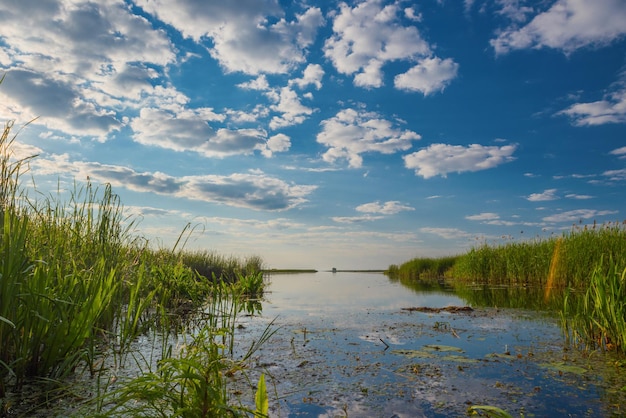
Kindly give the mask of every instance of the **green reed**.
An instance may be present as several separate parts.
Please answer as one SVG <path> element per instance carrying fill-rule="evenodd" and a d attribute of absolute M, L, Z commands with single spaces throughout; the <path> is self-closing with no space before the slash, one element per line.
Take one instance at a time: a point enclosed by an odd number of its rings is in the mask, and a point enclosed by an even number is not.
<path fill-rule="evenodd" d="M 561 315 L 561 321 L 567 337 L 575 343 L 581 344 L 590 349 L 600 348 L 610 350 L 615 349 L 622 352 L 626 352 L 626 266 L 617 263 L 610 257 L 606 262 L 603 258 L 593 271 L 587 288 L 583 293 L 570 289 L 566 295 L 565 302 Z"/>
<path fill-rule="evenodd" d="M 212 253 L 152 250 L 146 240 L 132 235 L 135 221 L 124 216 L 122 203 L 109 185 L 75 184 L 71 192 L 43 195 L 33 186 L 30 190 L 36 198 L 28 195 L 20 185 L 21 175 L 27 171 L 30 158 L 16 159 L 11 151 L 15 138 L 11 132 L 13 124 L 7 123 L 0 138 L 0 342 L 0 401 L 10 393 L 20 392 L 27 382 L 45 382 L 47 390 L 55 390 L 83 365 L 93 376 L 104 371 L 98 364 L 111 353 L 116 356 L 128 353 L 137 337 L 148 330 L 161 333 L 164 342 L 162 359 L 171 358 L 171 350 L 165 347 L 173 324 L 179 329 L 211 300 L 222 301 L 222 313 L 213 316 L 223 322 L 219 327 L 212 325 L 211 332 L 220 332 L 205 341 L 194 341 L 195 351 L 182 351 L 193 360 L 204 360 L 195 354 L 216 350 L 221 353 L 220 362 L 224 363 L 222 349 L 225 345 L 232 353 L 234 328 L 231 322 L 245 299 L 242 290 L 237 290 L 237 299 L 228 304 L 222 299 L 236 296 L 223 290 L 227 283 L 241 281 L 258 295 L 262 263 L 258 256 L 243 260 L 216 256 Z M 201 265 L 214 268 L 208 279 L 193 267 Z M 219 385 L 222 380 L 212 380 Z"/>
<path fill-rule="evenodd" d="M 443 279 L 445 275 L 455 264 L 458 258 L 457 256 L 448 256 L 450 257 L 430 258 L 416 258 L 404 263 L 399 266 L 395 265 L 390 266 L 386 272 L 390 276 L 401 279 L 414 279 L 422 281 L 436 280 Z"/>
<path fill-rule="evenodd" d="M 215 284 L 212 294 L 202 312 L 193 323 L 183 342 L 174 353 L 170 353 L 159 361 L 156 370 L 152 370 L 137 377 L 120 382 L 120 388 L 104 394 L 98 402 L 98 410 L 95 416 L 172 417 L 246 417 L 253 413 L 255 417 L 267 417 L 268 403 L 264 377 L 260 377 L 255 398 L 255 411 L 241 403 L 233 402 L 228 389 L 230 381 L 238 374 L 245 374 L 248 362 L 252 356 L 276 331 L 271 329 L 273 322 L 269 324 L 260 336 L 238 360 L 234 360 L 236 320 L 238 314 L 241 310 L 242 292 L 240 287 L 222 281 Z"/>

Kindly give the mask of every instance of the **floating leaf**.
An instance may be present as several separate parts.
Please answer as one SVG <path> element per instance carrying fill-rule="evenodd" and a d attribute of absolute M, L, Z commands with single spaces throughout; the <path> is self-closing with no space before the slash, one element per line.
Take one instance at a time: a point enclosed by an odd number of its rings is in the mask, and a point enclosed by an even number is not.
<path fill-rule="evenodd" d="M 431 345 L 426 345 L 424 346 L 424 350 L 428 351 L 445 352 L 464 352 L 464 350 L 458 347 L 442 345 L 437 345 L 433 344 Z"/>
<path fill-rule="evenodd" d="M 435 355 L 430 352 L 422 350 L 417 350 L 406 349 L 402 350 L 393 350 L 392 353 L 395 354 L 402 355 L 411 358 L 432 358 L 436 357 Z"/>

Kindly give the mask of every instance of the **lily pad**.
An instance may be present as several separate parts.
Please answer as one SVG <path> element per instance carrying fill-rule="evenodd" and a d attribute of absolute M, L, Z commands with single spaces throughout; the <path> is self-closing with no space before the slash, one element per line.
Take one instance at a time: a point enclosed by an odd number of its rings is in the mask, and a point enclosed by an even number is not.
<path fill-rule="evenodd" d="M 439 345 L 432 344 L 430 345 L 425 345 L 423 349 L 427 351 L 442 352 L 464 352 L 464 350 L 458 347 L 453 346 Z"/>
<path fill-rule="evenodd" d="M 423 350 L 401 349 L 397 350 L 393 350 L 391 353 L 405 356 L 409 358 L 435 358 L 436 356 L 431 352 Z"/>
<path fill-rule="evenodd" d="M 459 355 L 454 354 L 450 354 L 442 357 L 441 360 L 446 361 L 450 361 L 460 363 L 465 363 L 467 364 L 476 363 L 480 362 L 478 360 Z"/>

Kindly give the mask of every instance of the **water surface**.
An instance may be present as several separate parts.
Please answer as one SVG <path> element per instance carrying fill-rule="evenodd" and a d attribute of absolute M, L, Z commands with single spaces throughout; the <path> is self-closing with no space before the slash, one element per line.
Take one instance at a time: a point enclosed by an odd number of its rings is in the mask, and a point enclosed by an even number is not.
<path fill-rule="evenodd" d="M 243 351 L 272 320 L 278 329 L 269 342 L 257 353 L 253 367 L 248 373 L 253 383 L 260 373 L 265 373 L 271 402 L 271 417 L 435 417 L 466 416 L 471 405 L 490 405 L 500 407 L 514 416 L 562 416 L 579 417 L 619 415 L 620 403 L 599 383 L 602 379 L 586 357 L 567 347 L 556 318 L 540 312 L 520 310 L 475 307 L 470 313 L 424 313 L 404 308 L 464 306 L 469 303 L 449 290 L 430 290 L 410 289 L 377 273 L 340 273 L 321 272 L 313 274 L 272 274 L 261 315 L 242 318 L 237 340 Z M 251 399 L 250 389 L 235 384 L 237 394 L 244 400 Z"/>

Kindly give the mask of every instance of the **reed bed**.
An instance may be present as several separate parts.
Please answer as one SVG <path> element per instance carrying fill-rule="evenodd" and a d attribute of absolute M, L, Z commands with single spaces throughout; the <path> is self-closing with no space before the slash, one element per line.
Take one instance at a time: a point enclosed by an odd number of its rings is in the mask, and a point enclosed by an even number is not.
<path fill-rule="evenodd" d="M 601 225 L 584 226 L 576 225 L 568 232 L 561 235 L 521 242 L 512 242 L 499 246 L 490 246 L 486 244 L 473 248 L 467 253 L 460 256 L 448 274 L 458 280 L 469 282 L 478 282 L 499 285 L 514 285 L 518 284 L 562 288 L 570 287 L 577 288 L 586 288 L 591 273 L 602 258 L 611 258 L 619 265 L 626 266 L 626 221 L 622 222 L 611 222 Z"/>
<path fill-rule="evenodd" d="M 626 283 L 626 221 L 587 225 L 574 225 L 570 231 L 561 235 L 520 242 L 510 242 L 498 246 L 485 244 L 472 248 L 466 253 L 455 257 L 429 258 L 416 258 L 398 266 L 390 266 L 387 272 L 390 276 L 398 276 L 406 280 L 421 281 L 433 277 L 446 278 L 447 282 L 457 288 L 458 293 L 475 305 L 539 309 L 559 312 L 565 332 L 569 339 L 587 347 L 599 347 L 626 352 Z"/>
<path fill-rule="evenodd" d="M 81 369 L 95 376 L 103 372 L 101 362 L 108 356 L 114 356 L 120 364 L 138 336 L 148 332 L 159 333 L 166 342 L 169 334 L 177 332 L 207 304 L 228 303 L 240 310 L 245 305 L 242 301 L 260 297 L 263 291 L 262 260 L 258 257 L 243 259 L 223 257 L 211 252 L 190 252 L 176 247 L 172 250 L 152 249 L 146 240 L 131 234 L 136 221 L 123 216 L 123 206 L 110 185 L 77 184 L 66 199 L 62 192 L 45 196 L 35 190 L 35 198 L 27 194 L 20 182 L 31 158 L 16 159 L 11 150 L 16 136 L 12 134 L 13 123 L 6 123 L 0 138 L 0 342 L 0 416 L 16 408 L 25 385 L 37 384 L 43 392 L 56 390 Z M 224 343 L 215 339 L 216 334 L 227 335 L 224 325 L 209 322 L 177 359 L 170 359 L 171 350 L 162 349 L 162 361 L 170 367 L 186 373 L 193 362 L 204 362 L 207 352 L 220 364 L 227 363 L 227 356 L 220 349 Z M 202 396 L 220 396 L 220 405 L 226 405 L 229 400 L 222 396 L 224 380 L 212 379 L 210 392 L 203 392 Z M 237 312 L 230 309 L 215 317 L 227 322 L 234 321 Z M 159 380 L 175 376 L 163 370 Z M 219 302 L 234 297 L 239 301 Z M 181 386 L 178 380 L 171 385 Z"/>
<path fill-rule="evenodd" d="M 593 271 L 587 289 L 583 292 L 577 292 L 571 289 L 567 292 L 563 309 L 561 313 L 561 321 L 567 337 L 573 342 L 591 349 L 617 350 L 626 353 L 626 268 L 615 263 L 610 257 L 607 261 L 603 258 Z"/>

